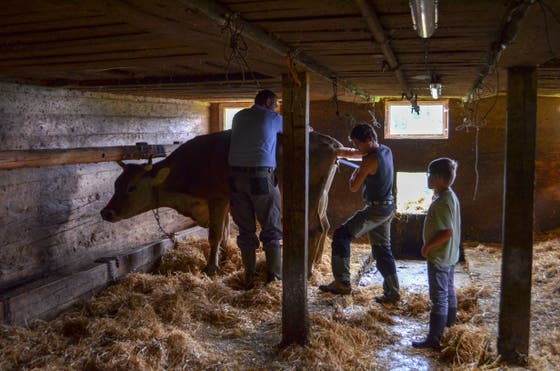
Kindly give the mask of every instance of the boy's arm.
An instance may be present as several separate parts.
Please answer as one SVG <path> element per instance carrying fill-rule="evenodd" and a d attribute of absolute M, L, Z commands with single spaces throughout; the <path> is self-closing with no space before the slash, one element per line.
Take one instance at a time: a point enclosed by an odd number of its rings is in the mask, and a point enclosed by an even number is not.
<path fill-rule="evenodd" d="M 448 229 L 444 230 L 440 230 L 435 234 L 433 238 L 428 241 L 421 249 L 421 253 L 424 258 L 426 258 L 431 250 L 436 246 L 440 245 L 447 242 L 452 237 L 453 233 L 453 229 Z"/>
<path fill-rule="evenodd" d="M 376 157 L 369 157 L 364 160 L 360 166 L 360 167 L 355 170 L 349 180 L 349 188 L 351 192 L 355 192 L 359 190 L 366 178 L 370 174 L 375 174 L 377 170 L 378 166 L 378 161 Z"/>

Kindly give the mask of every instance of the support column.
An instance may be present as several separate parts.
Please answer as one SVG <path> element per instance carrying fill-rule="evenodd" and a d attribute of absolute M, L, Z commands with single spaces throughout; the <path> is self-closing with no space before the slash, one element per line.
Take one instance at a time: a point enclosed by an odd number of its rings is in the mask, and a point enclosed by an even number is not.
<path fill-rule="evenodd" d="M 505 361 L 520 365 L 526 365 L 528 361 L 529 349 L 531 286 L 533 242 L 535 160 L 536 126 L 537 84 L 535 67 L 513 67 L 508 69 L 508 82 L 505 169 L 503 224 L 503 247 L 498 352 Z"/>
<path fill-rule="evenodd" d="M 309 343 L 309 323 L 307 302 L 308 208 L 309 110 L 309 77 L 308 72 L 298 74 L 299 86 L 290 74 L 283 75 L 282 110 L 284 123 L 283 132 L 283 214 L 283 287 L 282 322 L 282 345 Z"/>

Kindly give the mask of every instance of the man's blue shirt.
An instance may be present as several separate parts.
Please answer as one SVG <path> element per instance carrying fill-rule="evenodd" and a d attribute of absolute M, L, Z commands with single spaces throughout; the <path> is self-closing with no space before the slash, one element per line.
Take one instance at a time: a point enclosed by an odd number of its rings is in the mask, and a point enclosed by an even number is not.
<path fill-rule="evenodd" d="M 276 112 L 254 104 L 252 107 L 242 110 L 233 117 L 231 141 L 229 155 L 229 162 L 230 166 L 247 167 L 265 166 L 276 168 L 276 152 L 277 134 L 282 133 L 283 123 L 282 116 Z"/>

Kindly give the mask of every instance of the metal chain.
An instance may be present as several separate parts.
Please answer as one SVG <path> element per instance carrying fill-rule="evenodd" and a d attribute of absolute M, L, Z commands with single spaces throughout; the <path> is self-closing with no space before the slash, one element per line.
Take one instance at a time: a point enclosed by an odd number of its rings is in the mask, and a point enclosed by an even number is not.
<path fill-rule="evenodd" d="M 170 233 L 168 232 L 162 227 L 159 214 L 158 208 L 152 210 L 153 214 L 158 226 L 159 230 L 163 233 L 172 241 L 175 246 L 177 241 L 176 238 L 176 237 L 174 233 Z"/>
<path fill-rule="evenodd" d="M 156 191 L 154 197 L 156 201 L 156 208 L 152 210 L 153 215 L 157 223 L 159 230 L 169 238 L 172 242 L 175 248 L 176 246 L 177 248 L 177 241 L 176 237 L 174 233 L 170 233 L 168 232 L 162 227 L 159 212 L 159 192 Z"/>

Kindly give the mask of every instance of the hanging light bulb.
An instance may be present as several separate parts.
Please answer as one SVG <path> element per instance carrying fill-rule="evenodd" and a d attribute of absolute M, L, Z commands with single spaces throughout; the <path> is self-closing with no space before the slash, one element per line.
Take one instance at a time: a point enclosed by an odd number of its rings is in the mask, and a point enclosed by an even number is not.
<path fill-rule="evenodd" d="M 433 82 L 429 84 L 430 93 L 433 99 L 437 100 L 441 96 L 442 90 L 442 84 L 438 82 Z"/>
<path fill-rule="evenodd" d="M 421 38 L 430 38 L 437 28 L 438 18 L 438 14 L 437 10 L 438 0 L 410 0 L 409 4 L 411 12 L 413 27 Z"/>

